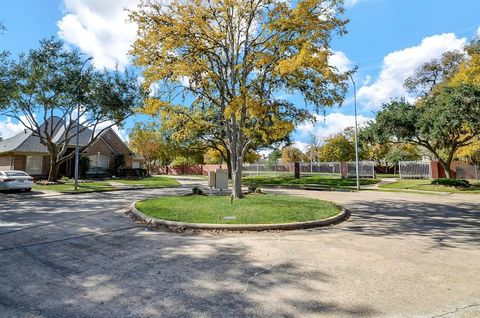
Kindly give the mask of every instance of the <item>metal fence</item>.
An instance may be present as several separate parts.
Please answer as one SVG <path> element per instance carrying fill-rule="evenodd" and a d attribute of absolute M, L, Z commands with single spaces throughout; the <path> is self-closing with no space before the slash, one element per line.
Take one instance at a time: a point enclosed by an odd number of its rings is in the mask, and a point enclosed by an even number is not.
<path fill-rule="evenodd" d="M 457 180 L 458 179 L 465 179 L 476 180 L 480 180 L 480 168 L 479 166 L 461 162 L 455 162 L 453 164 Z"/>
<path fill-rule="evenodd" d="M 242 169 L 244 171 L 241 173 L 245 176 L 267 176 L 271 177 L 284 176 L 294 176 L 294 164 L 280 164 L 270 165 L 262 163 L 254 163 L 252 164 L 245 164 Z M 337 177 L 342 177 L 342 164 L 339 162 L 300 162 L 300 176 L 314 176 Z M 359 164 L 359 176 L 365 178 L 375 178 L 375 162 L 371 161 L 361 161 Z M 356 177 L 356 167 L 355 162 L 346 162 L 346 177 Z"/>
<path fill-rule="evenodd" d="M 301 175 L 308 176 L 320 175 L 325 176 L 341 176 L 341 162 L 301 162 L 300 165 L 300 171 Z"/>
<path fill-rule="evenodd" d="M 427 179 L 431 178 L 431 166 L 430 162 L 418 161 L 399 161 L 399 175 L 401 179 L 410 178 Z"/>
<path fill-rule="evenodd" d="M 374 178 L 375 176 L 375 168 L 376 162 L 372 161 L 360 161 L 359 164 L 359 176 L 365 178 Z M 349 179 L 350 178 L 356 177 L 356 162 L 347 162 L 346 165 L 346 175 Z"/>
<path fill-rule="evenodd" d="M 294 164 L 276 164 L 272 165 L 264 164 L 253 164 L 245 164 L 242 168 L 242 175 L 247 176 L 269 176 L 273 177 L 280 176 L 294 176 Z"/>

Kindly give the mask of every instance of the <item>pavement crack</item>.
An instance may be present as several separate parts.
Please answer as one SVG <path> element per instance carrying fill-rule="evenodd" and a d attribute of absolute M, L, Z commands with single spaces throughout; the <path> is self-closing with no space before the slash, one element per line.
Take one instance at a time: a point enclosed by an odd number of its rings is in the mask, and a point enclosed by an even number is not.
<path fill-rule="evenodd" d="M 287 250 L 288 254 L 289 257 L 287 257 L 279 261 L 274 263 L 260 271 L 256 272 L 247 279 L 245 283 L 245 287 L 241 293 L 241 294 L 245 294 L 247 292 L 250 282 L 254 279 L 260 275 L 265 273 L 269 271 L 280 264 L 292 258 L 292 253 L 290 249 L 286 247 L 284 248 Z M 282 242 L 283 241 L 281 237 L 275 233 L 271 234 L 276 237 L 276 241 L 278 242 Z"/>
<path fill-rule="evenodd" d="M 471 308 L 480 306 L 480 303 L 476 303 L 462 307 L 458 307 L 453 311 L 448 312 L 441 314 L 433 316 L 430 318 L 434 318 L 443 317 L 452 314 L 454 314 L 460 311 L 461 310 L 463 310 Z"/>

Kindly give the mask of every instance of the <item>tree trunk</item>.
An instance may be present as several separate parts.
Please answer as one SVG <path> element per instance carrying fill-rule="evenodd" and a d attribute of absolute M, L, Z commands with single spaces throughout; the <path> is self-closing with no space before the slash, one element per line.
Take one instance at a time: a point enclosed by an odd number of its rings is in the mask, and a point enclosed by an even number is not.
<path fill-rule="evenodd" d="M 232 190 L 232 195 L 231 193 L 232 198 L 242 198 L 243 196 L 241 187 L 242 175 L 242 166 L 243 162 L 242 149 L 241 144 L 237 138 L 239 137 L 235 135 L 232 139 L 230 156 L 230 160 L 232 173 L 232 179 L 233 183 Z"/>
<path fill-rule="evenodd" d="M 227 165 L 228 175 L 228 179 L 232 179 L 232 165 L 230 160 L 229 159 L 226 163 Z"/>
<path fill-rule="evenodd" d="M 445 161 L 440 159 L 438 160 L 440 164 L 443 168 L 445 173 L 446 178 L 451 178 L 451 169 L 450 171 L 451 161 L 453 160 L 449 160 Z"/>
<path fill-rule="evenodd" d="M 55 155 L 51 155 L 50 158 L 49 170 L 48 181 L 53 182 L 57 181 L 58 176 L 59 164 L 56 159 L 56 157 Z"/>
<path fill-rule="evenodd" d="M 242 166 L 240 165 L 233 171 L 232 172 L 233 185 L 232 190 L 232 197 L 235 198 L 241 198 L 243 197 L 242 188 L 241 190 L 242 170 Z"/>

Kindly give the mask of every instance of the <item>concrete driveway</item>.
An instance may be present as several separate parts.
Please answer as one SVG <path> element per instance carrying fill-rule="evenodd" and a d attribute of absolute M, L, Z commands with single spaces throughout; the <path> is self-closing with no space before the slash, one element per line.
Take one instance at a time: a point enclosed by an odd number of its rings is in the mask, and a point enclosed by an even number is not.
<path fill-rule="evenodd" d="M 77 195 L 0 194 L 0 317 L 480 317 L 480 195 L 450 195 L 446 196 L 374 192 L 348 193 L 287 191 L 297 194 L 317 197 L 338 202 L 351 210 L 352 216 L 347 222 L 331 227 L 313 230 L 276 233 L 181 234 L 151 231 L 127 218 L 123 212 L 133 200 L 161 194 L 181 193 L 188 189 L 143 190 Z"/>

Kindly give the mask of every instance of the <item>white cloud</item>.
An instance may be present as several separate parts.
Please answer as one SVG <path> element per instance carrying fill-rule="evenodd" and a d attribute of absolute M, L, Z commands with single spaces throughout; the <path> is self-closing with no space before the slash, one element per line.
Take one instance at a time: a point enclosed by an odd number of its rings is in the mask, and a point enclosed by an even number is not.
<path fill-rule="evenodd" d="M 64 4 L 66 9 L 66 14 L 57 24 L 59 28 L 59 37 L 65 40 L 67 43 L 75 45 L 87 54 L 94 58 L 94 65 L 98 68 L 114 68 L 117 63 L 121 68 L 128 64 L 128 51 L 136 36 L 136 25 L 127 21 L 128 17 L 128 13 L 124 9 L 134 9 L 138 0 L 64 0 Z"/>
<path fill-rule="evenodd" d="M 480 38 L 480 26 L 477 30 L 477 34 Z"/>
<path fill-rule="evenodd" d="M 356 5 L 357 3 L 365 1 L 363 0 L 346 0 L 345 3 L 345 7 L 350 8 Z"/>
<path fill-rule="evenodd" d="M 348 58 L 344 52 L 340 51 L 332 51 L 332 55 L 329 56 L 329 63 L 330 65 L 335 67 L 341 72 L 345 72 L 351 69 L 352 67 L 352 63 Z"/>
<path fill-rule="evenodd" d="M 293 146 L 297 148 L 303 152 L 306 152 L 307 148 L 308 148 L 309 144 L 304 142 L 298 141 L 294 141 L 293 144 Z"/>
<path fill-rule="evenodd" d="M 340 132 L 344 130 L 345 128 L 354 126 L 355 122 L 355 119 L 353 115 L 347 115 L 339 112 L 335 112 L 324 116 L 316 115 L 317 122 L 313 124 L 314 123 L 308 123 L 297 127 L 297 132 L 298 132 L 305 137 L 307 137 L 312 134 L 319 138 L 320 143 L 321 142 L 330 136 Z M 358 125 L 361 126 L 365 125 L 369 121 L 374 119 L 372 118 L 361 115 L 357 116 Z"/>
<path fill-rule="evenodd" d="M 0 136 L 4 139 L 6 139 L 12 137 L 25 129 L 25 128 L 22 123 L 18 122 L 16 122 L 16 123 L 12 121 L 12 118 L 8 117 L 7 116 L 4 120 L 0 120 Z"/>
<path fill-rule="evenodd" d="M 415 70 L 424 63 L 436 58 L 440 58 L 445 51 L 461 50 L 466 42 L 466 38 L 458 38 L 452 33 L 445 34 L 437 35 L 424 38 L 419 45 L 390 53 L 384 58 L 382 68 L 378 77 L 373 83 L 365 85 L 358 90 L 357 96 L 359 101 L 365 109 L 378 109 L 384 103 L 395 97 L 404 97 L 411 100 L 412 98 L 408 96 L 403 86 L 405 79 L 413 74 Z"/>

